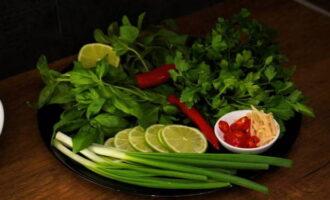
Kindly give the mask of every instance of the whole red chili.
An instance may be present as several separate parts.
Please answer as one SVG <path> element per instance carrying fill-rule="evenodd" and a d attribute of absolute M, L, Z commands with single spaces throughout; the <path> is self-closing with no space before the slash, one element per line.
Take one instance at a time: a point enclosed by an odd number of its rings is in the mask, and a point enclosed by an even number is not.
<path fill-rule="evenodd" d="M 170 95 L 167 99 L 171 104 L 175 105 L 180 108 L 180 110 L 196 124 L 207 139 L 213 146 L 215 149 L 219 150 L 220 148 L 219 143 L 216 137 L 213 129 L 210 125 L 198 111 L 194 108 L 190 108 L 186 107 L 185 103 L 180 102 L 180 99 L 174 95 Z"/>
<path fill-rule="evenodd" d="M 139 88 L 146 88 L 154 86 L 159 85 L 166 82 L 170 79 L 170 75 L 168 71 L 171 69 L 176 69 L 174 64 L 166 64 L 144 73 L 142 73 L 135 75 L 135 79 L 137 80 L 137 84 Z"/>

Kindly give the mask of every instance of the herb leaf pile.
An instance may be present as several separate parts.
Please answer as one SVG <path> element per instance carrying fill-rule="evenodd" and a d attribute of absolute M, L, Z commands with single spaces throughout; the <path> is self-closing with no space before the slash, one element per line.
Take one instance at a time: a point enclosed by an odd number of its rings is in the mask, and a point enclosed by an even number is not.
<path fill-rule="evenodd" d="M 181 101 L 186 102 L 188 106 L 196 106 L 208 119 L 213 124 L 217 118 L 231 111 L 241 109 L 248 109 L 253 105 L 268 112 L 272 112 L 281 126 L 281 130 L 284 131 L 283 121 L 290 119 L 297 112 L 310 116 L 314 116 L 312 109 L 305 105 L 307 100 L 290 80 L 295 69 L 294 67 L 288 68 L 283 67 L 283 63 L 287 60 L 285 56 L 281 54 L 275 41 L 275 32 L 259 22 L 249 18 L 249 11 L 243 8 L 240 13 L 231 19 L 227 20 L 219 18 L 215 27 L 206 37 L 197 39 L 192 45 L 188 55 L 184 55 L 181 51 L 177 51 L 172 61 L 177 67 L 177 71 L 173 70 L 170 72 L 176 88 L 181 95 Z"/>
<path fill-rule="evenodd" d="M 176 107 L 169 104 L 166 99 L 169 94 L 176 94 L 180 96 L 180 100 L 190 107 L 195 106 L 206 118 L 213 125 L 216 119 L 231 111 L 241 109 L 249 109 L 251 105 L 268 112 L 272 112 L 279 123 L 283 133 L 285 129 L 283 122 L 291 118 L 297 113 L 314 116 L 312 109 L 304 104 L 308 101 L 290 80 L 296 68 L 286 68 L 282 66 L 286 60 L 285 56 L 281 54 L 274 39 L 275 35 L 274 31 L 258 21 L 249 18 L 249 12 L 243 8 L 240 13 L 229 19 L 219 18 L 214 29 L 204 37 L 195 38 L 176 32 L 177 28 L 172 20 L 167 20 L 159 25 L 146 28 L 141 33 L 144 13 L 139 16 L 135 26 L 125 15 L 121 23 L 113 22 L 108 28 L 106 33 L 99 29 L 94 30 L 94 37 L 97 42 L 111 45 L 121 59 L 120 67 L 114 67 L 108 64 L 106 57 L 98 62 L 94 68 L 84 69 L 80 62 L 74 61 L 72 70 L 61 73 L 48 68 L 45 56 L 40 56 L 37 66 L 46 85 L 40 93 L 38 104 L 39 109 L 48 104 L 59 104 L 64 110 L 59 120 L 54 126 L 54 131 L 60 131 L 73 133 L 73 151 L 77 152 L 94 142 L 103 143 L 104 139 L 111 136 L 120 130 L 138 125 L 145 127 L 158 123 L 164 124 L 179 123 L 189 124 L 190 122 Z M 136 86 L 135 74 L 142 73 L 168 63 L 174 63 L 177 70 L 170 70 L 171 80 L 165 84 L 142 90 Z"/>

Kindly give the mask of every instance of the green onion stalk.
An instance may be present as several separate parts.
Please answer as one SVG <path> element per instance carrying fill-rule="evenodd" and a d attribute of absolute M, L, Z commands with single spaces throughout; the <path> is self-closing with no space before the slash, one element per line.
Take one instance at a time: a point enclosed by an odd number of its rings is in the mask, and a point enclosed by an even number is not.
<path fill-rule="evenodd" d="M 89 147 L 79 152 L 79 154 L 74 153 L 68 148 L 72 148 L 72 139 L 68 136 L 58 131 L 55 138 L 54 147 L 69 157 L 92 171 L 108 178 L 130 184 L 146 187 L 168 189 L 207 189 L 227 187 L 231 184 L 237 185 L 264 193 L 268 193 L 268 188 L 253 181 L 234 175 L 237 170 L 266 170 L 271 165 L 275 166 L 288 167 L 292 167 L 292 161 L 287 159 L 256 155 L 227 154 L 209 153 L 200 154 L 194 153 L 155 153 L 127 152 L 110 147 L 98 144 L 93 144 Z M 86 157 L 78 155 L 81 154 Z"/>

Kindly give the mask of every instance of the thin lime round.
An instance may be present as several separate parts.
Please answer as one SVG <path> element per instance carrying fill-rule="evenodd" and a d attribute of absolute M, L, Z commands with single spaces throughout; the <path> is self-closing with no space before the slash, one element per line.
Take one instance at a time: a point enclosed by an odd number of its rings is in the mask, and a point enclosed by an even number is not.
<path fill-rule="evenodd" d="M 112 47 L 111 46 L 99 43 L 90 43 L 92 44 L 87 44 L 82 47 L 79 52 L 78 57 L 78 61 L 82 63 L 82 65 L 86 68 L 90 68 L 95 66 L 98 61 L 102 59 L 107 55 L 108 55 L 108 63 L 116 67 L 118 66 L 120 61 L 120 57 L 116 55 L 116 54 Z"/>
<path fill-rule="evenodd" d="M 114 147 L 115 147 L 114 142 L 114 137 L 110 137 L 112 138 L 107 139 L 104 144 L 105 146 Z"/>
<path fill-rule="evenodd" d="M 128 136 L 129 132 L 133 129 L 125 129 L 121 131 L 116 134 L 114 138 L 114 146 L 117 148 L 127 151 L 135 151 L 135 150 L 130 144 L 128 138 Z"/>
<path fill-rule="evenodd" d="M 206 151 L 207 147 L 207 141 L 203 134 L 198 129 L 187 126 L 181 125 L 168 125 L 163 129 L 161 133 L 161 137 L 163 141 L 172 151 L 180 153 L 202 153 Z"/>
<path fill-rule="evenodd" d="M 164 128 L 158 131 L 157 136 L 158 139 L 161 145 L 167 149 L 167 151 L 172 152 L 174 151 L 168 147 L 168 146 L 164 141 L 162 137 L 162 134 L 161 134 L 163 130 L 165 127 Z"/>
<path fill-rule="evenodd" d="M 138 126 L 134 128 L 129 132 L 128 137 L 129 142 L 133 148 L 137 150 L 137 151 L 144 152 L 153 152 L 153 151 L 148 145 L 145 140 L 145 133 L 143 128 Z"/>
<path fill-rule="evenodd" d="M 169 152 L 161 143 L 158 138 L 158 132 L 160 132 L 165 126 L 160 124 L 156 124 L 147 128 L 145 134 L 145 139 L 148 145 L 154 150 L 160 152 Z"/>

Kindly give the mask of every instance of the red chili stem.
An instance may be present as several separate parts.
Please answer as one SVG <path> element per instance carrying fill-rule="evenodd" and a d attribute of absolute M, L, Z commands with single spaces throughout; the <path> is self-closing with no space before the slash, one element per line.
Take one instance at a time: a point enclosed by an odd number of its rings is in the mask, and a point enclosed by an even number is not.
<path fill-rule="evenodd" d="M 180 102 L 180 99 L 174 95 L 170 95 L 167 99 L 171 104 L 175 105 L 180 108 L 180 110 L 196 124 L 206 137 L 208 141 L 212 144 L 215 149 L 219 150 L 220 148 L 218 140 L 215 135 L 213 128 L 210 125 L 198 111 L 194 108 L 193 107 L 191 108 L 186 107 L 185 103 Z"/>
<path fill-rule="evenodd" d="M 168 71 L 171 69 L 176 69 L 174 64 L 166 64 L 144 73 L 142 73 L 135 75 L 136 81 L 137 79 L 137 84 L 139 88 L 146 88 L 162 84 L 166 82 L 170 79 L 170 75 Z"/>

